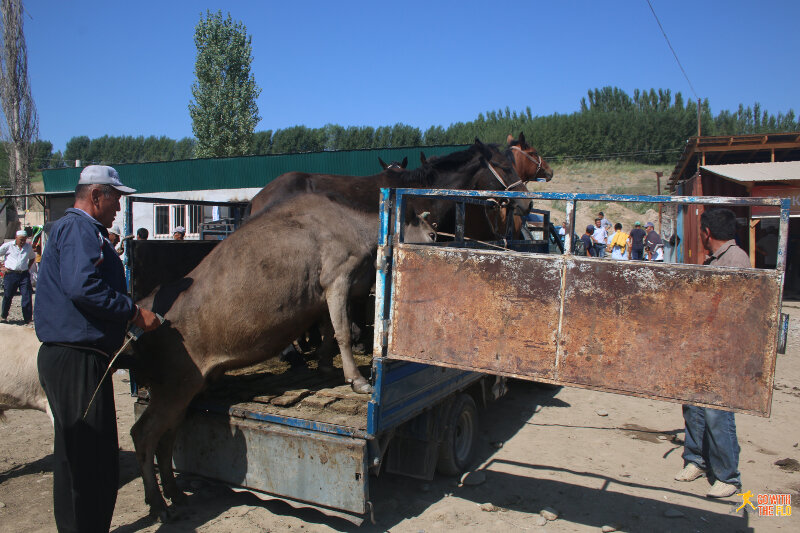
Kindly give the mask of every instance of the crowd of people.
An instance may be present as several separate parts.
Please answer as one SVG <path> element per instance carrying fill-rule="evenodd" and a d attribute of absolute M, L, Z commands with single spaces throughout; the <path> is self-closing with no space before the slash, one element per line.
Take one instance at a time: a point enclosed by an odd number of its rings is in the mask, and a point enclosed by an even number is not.
<path fill-rule="evenodd" d="M 641 221 L 636 221 L 630 233 L 625 232 L 621 223 L 612 225 L 601 210 L 594 220 L 594 224 L 587 225 L 585 232 L 580 238 L 586 256 L 603 258 L 607 255 L 616 260 L 664 261 L 664 246 L 660 234 L 656 232 L 653 222 L 647 222 L 642 230 Z"/>
<path fill-rule="evenodd" d="M 42 226 L 28 226 L 17 231 L 14 240 L 0 244 L 0 273 L 2 277 L 3 290 L 2 307 L 0 311 L 0 323 L 8 322 L 12 302 L 14 297 L 19 295 L 24 326 L 31 324 L 33 319 L 33 294 L 36 286 L 42 255 L 42 240 L 44 233 Z M 123 238 L 119 226 L 115 225 L 108 230 L 106 239 L 119 257 L 125 253 L 125 241 L 131 238 L 138 240 L 147 240 L 149 236 L 148 230 L 142 227 L 137 230 L 136 235 Z M 181 226 L 175 229 L 174 239 L 181 240 L 185 231 Z"/>

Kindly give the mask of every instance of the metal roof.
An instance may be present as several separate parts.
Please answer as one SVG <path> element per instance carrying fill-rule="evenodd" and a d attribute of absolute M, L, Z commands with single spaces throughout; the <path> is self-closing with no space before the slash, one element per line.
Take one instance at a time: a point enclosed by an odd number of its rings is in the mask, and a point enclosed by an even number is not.
<path fill-rule="evenodd" d="M 709 172 L 724 178 L 730 179 L 739 182 L 768 182 L 800 180 L 800 161 L 788 161 L 786 162 L 752 163 L 717 165 L 708 165 L 700 167 L 701 171 Z"/>
<path fill-rule="evenodd" d="M 678 183 L 690 179 L 701 165 L 715 165 L 800 160 L 800 132 L 785 132 L 783 133 L 751 134 L 745 135 L 692 137 L 687 140 L 683 151 L 668 181 L 669 190 L 674 191 Z"/>
<path fill-rule="evenodd" d="M 124 184 L 133 188 L 140 194 L 199 190 L 261 188 L 281 174 L 291 171 L 366 176 L 380 173 L 379 157 L 386 162 L 399 161 L 408 156 L 408 169 L 414 169 L 420 165 L 419 151 L 425 152 L 426 157 L 441 156 L 468 148 L 463 145 L 443 146 L 435 146 L 315 152 L 305 153 L 183 160 L 179 161 L 113 165 Z M 46 192 L 74 191 L 82 168 L 43 169 L 43 179 Z"/>

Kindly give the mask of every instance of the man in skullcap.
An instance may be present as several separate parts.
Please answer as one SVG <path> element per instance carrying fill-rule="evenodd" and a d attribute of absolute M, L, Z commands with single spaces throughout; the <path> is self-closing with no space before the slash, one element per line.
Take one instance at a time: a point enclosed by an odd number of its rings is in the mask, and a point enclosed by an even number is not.
<path fill-rule="evenodd" d="M 32 320 L 32 291 L 29 270 L 35 259 L 35 254 L 30 243 L 27 242 L 27 234 L 25 230 L 18 230 L 14 240 L 0 246 L 0 256 L 4 261 L 1 268 L 4 273 L 4 293 L 0 315 L 0 321 L 6 322 L 8 317 L 12 300 L 19 289 L 23 318 L 26 325 Z"/>

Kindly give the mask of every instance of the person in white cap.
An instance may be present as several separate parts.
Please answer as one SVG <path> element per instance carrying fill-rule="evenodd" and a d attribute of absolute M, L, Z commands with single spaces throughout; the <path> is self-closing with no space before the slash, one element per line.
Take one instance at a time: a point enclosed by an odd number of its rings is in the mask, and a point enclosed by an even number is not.
<path fill-rule="evenodd" d="M 178 226 L 174 229 L 173 234 L 173 239 L 182 241 L 184 239 L 186 231 L 184 227 L 182 226 Z"/>
<path fill-rule="evenodd" d="M 18 230 L 14 240 L 0 246 L 0 256 L 4 261 L 1 269 L 4 273 L 4 295 L 2 301 L 2 310 L 0 314 L 0 321 L 6 323 L 13 298 L 19 289 L 24 324 L 28 324 L 32 318 L 32 291 L 29 270 L 35 259 L 35 254 L 30 243 L 27 243 L 27 234 L 25 230 Z"/>
<path fill-rule="evenodd" d="M 124 244 L 121 238 L 121 232 L 119 226 L 115 225 L 108 230 L 109 240 L 114 247 L 118 255 L 122 255 L 124 252 Z"/>
<path fill-rule="evenodd" d="M 113 167 L 93 165 L 83 169 L 75 191 L 75 203 L 51 228 L 40 266 L 34 319 L 37 336 L 42 343 L 38 356 L 38 372 L 54 418 L 53 502 L 56 526 L 59 532 L 108 531 L 112 520 L 119 480 L 119 453 L 113 385 L 111 380 L 101 381 L 112 356 L 122 346 L 127 326 L 132 323 L 148 332 L 161 325 L 155 313 L 137 306 L 128 294 L 122 262 L 108 239 L 108 230 L 120 208 L 120 195 L 136 192 L 122 183 Z M 98 386 L 98 395 L 85 417 L 84 412 Z"/>

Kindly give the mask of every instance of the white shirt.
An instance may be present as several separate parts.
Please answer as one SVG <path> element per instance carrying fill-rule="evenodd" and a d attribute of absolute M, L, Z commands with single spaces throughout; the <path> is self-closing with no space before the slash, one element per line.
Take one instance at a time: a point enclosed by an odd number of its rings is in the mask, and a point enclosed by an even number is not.
<path fill-rule="evenodd" d="M 22 271 L 28 271 L 30 260 L 35 258 L 35 254 L 30 243 L 26 242 L 20 249 L 17 245 L 15 241 L 11 241 L 0 246 L 0 256 L 5 258 L 4 266 L 9 270 Z"/>
<path fill-rule="evenodd" d="M 595 227 L 592 237 L 593 242 L 597 244 L 606 244 L 608 235 L 606 230 L 602 227 Z"/>

